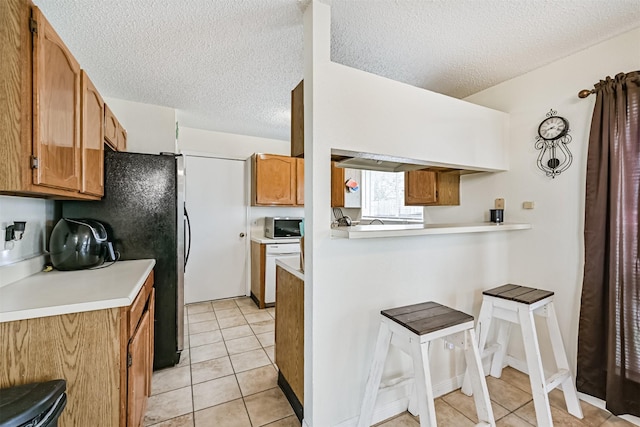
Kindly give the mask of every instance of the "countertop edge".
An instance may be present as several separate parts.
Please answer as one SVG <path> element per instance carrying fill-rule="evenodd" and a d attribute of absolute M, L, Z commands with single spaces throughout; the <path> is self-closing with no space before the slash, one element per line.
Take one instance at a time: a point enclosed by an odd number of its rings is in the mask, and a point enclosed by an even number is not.
<path fill-rule="evenodd" d="M 43 307 L 29 308 L 18 310 L 0 312 L 0 323 L 38 318 L 75 313 L 130 306 L 141 289 L 156 263 L 156 259 L 147 259 L 135 261 L 147 261 L 147 265 L 141 271 L 141 273 L 127 295 L 123 297 L 101 299 L 90 301 L 56 305 Z"/>
<path fill-rule="evenodd" d="M 276 259 L 275 264 L 276 262 L 276 266 L 278 266 L 282 268 L 286 271 L 303 281 L 305 280 L 304 273 L 298 268 L 283 259 Z"/>
<path fill-rule="evenodd" d="M 268 238 L 261 236 L 257 235 L 259 236 L 252 236 L 250 241 L 262 244 L 281 244 L 294 243 L 298 243 L 300 242 L 300 238 L 275 238 L 277 239 Z"/>
<path fill-rule="evenodd" d="M 490 232 L 509 231 L 531 229 L 531 224 L 525 223 L 504 223 L 500 224 L 488 223 L 461 223 L 459 224 L 425 224 L 421 229 L 411 225 L 404 228 L 399 228 L 402 226 L 395 226 L 389 229 L 384 229 L 385 226 L 372 226 L 370 230 L 365 229 L 355 230 L 348 227 L 339 227 L 331 229 L 331 238 L 338 238 L 356 239 L 371 238 L 398 237 L 426 235 L 452 234 Z"/>

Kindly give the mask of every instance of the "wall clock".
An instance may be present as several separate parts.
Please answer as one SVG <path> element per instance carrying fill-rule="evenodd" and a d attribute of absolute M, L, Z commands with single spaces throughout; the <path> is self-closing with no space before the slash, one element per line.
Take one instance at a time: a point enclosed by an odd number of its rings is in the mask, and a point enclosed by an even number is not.
<path fill-rule="evenodd" d="M 536 137 L 535 148 L 540 151 L 537 161 L 538 168 L 544 172 L 549 177 L 554 178 L 561 173 L 568 169 L 572 162 L 572 155 L 567 146 L 572 139 L 569 133 L 569 121 L 563 117 L 558 116 L 556 111 L 552 109 L 546 114 L 546 118 L 541 121 L 538 127 L 538 136 Z"/>

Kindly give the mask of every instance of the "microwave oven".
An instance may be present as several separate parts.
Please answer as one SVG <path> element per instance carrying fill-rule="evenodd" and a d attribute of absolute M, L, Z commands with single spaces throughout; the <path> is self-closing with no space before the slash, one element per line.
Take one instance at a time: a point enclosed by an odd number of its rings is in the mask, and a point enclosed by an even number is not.
<path fill-rule="evenodd" d="M 300 228 L 300 224 L 304 219 L 300 217 L 265 217 L 265 237 L 274 239 L 279 238 L 301 238 Z"/>

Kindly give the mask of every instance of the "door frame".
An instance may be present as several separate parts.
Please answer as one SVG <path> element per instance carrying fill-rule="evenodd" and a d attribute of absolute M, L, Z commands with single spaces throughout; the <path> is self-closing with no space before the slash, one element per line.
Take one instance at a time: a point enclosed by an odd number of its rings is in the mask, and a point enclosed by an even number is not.
<path fill-rule="evenodd" d="M 184 156 L 207 158 L 211 158 L 223 160 L 239 161 L 244 162 L 244 193 L 245 219 L 244 223 L 245 243 L 245 263 L 244 267 L 245 279 L 245 296 L 250 296 L 251 288 L 250 265 L 251 261 L 250 256 L 250 243 L 251 243 L 249 219 L 251 178 L 251 157 L 238 156 L 218 155 L 212 153 L 188 150 L 180 150 L 180 154 Z M 188 180 L 188 168 L 185 167 L 185 173 Z M 189 208 L 187 197 L 187 210 Z"/>

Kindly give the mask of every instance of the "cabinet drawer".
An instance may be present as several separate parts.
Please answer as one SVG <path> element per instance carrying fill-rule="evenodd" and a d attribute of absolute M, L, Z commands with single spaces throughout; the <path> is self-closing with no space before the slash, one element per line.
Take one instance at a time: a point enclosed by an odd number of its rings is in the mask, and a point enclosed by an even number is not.
<path fill-rule="evenodd" d="M 131 337 L 135 330 L 145 309 L 146 304 L 154 282 L 153 270 L 148 277 L 134 301 L 131 306 L 129 314 L 129 337 Z"/>

